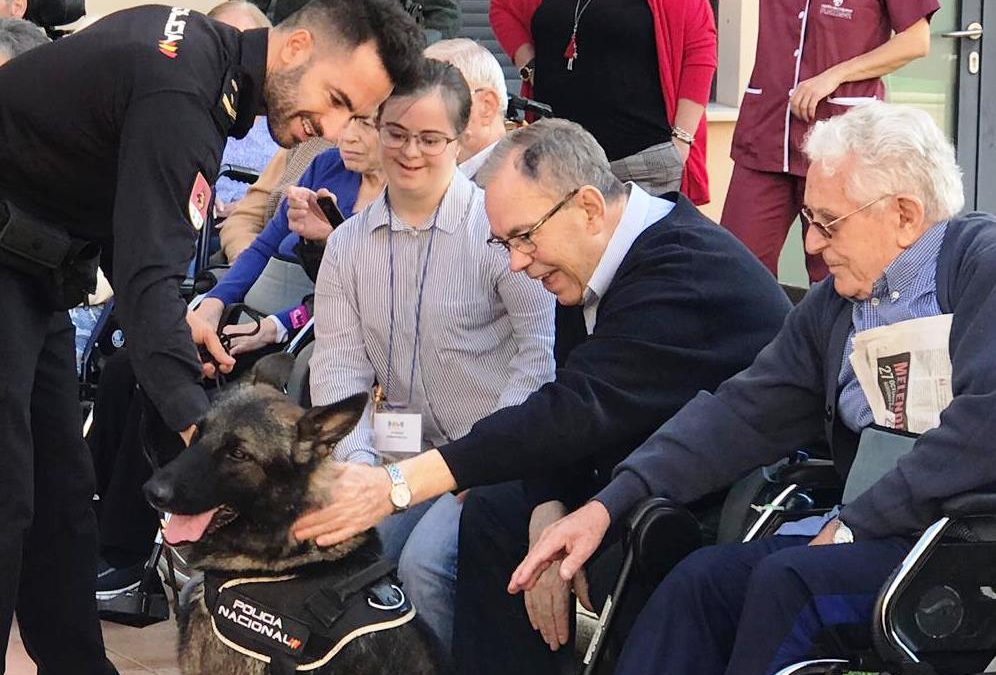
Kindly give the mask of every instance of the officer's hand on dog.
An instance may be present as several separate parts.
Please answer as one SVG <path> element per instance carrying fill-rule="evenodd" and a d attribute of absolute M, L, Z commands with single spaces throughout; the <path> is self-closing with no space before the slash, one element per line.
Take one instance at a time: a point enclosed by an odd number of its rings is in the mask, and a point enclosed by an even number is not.
<path fill-rule="evenodd" d="M 384 468 L 350 463 L 335 465 L 328 504 L 321 509 L 305 515 L 292 526 L 293 537 L 299 541 L 315 539 L 318 546 L 331 546 L 342 542 L 374 526 L 394 511 L 390 500 L 391 480 Z"/>
<path fill-rule="evenodd" d="M 219 369 L 221 373 L 230 373 L 235 363 L 235 359 L 225 351 L 215 331 L 215 327 L 210 324 L 204 319 L 189 310 L 186 316 L 187 322 L 190 328 L 193 341 L 196 345 L 203 345 L 217 364 L 217 369 L 214 362 L 202 360 L 202 371 L 205 377 L 214 378 Z"/>
<path fill-rule="evenodd" d="M 560 560 L 559 577 L 565 581 L 573 579 L 600 544 L 611 523 L 609 513 L 601 503 L 594 500 L 545 529 L 537 542 L 514 572 L 507 589 L 512 594 L 533 588 L 542 573 L 554 562 Z"/>
<path fill-rule="evenodd" d="M 332 227 L 319 206 L 317 201 L 319 197 L 327 196 L 335 200 L 335 196 L 329 190 L 322 188 L 315 192 L 303 187 L 294 186 L 287 188 L 288 222 L 289 229 L 305 239 L 313 241 L 323 241 L 332 233 Z"/>
<path fill-rule="evenodd" d="M 235 335 L 231 340 L 231 355 L 235 356 L 257 350 L 277 342 L 277 335 L 278 331 L 275 322 L 269 317 L 265 317 L 259 324 L 259 330 L 252 334 L 257 325 L 255 321 L 245 323 L 228 325 L 223 329 L 223 333 Z"/>

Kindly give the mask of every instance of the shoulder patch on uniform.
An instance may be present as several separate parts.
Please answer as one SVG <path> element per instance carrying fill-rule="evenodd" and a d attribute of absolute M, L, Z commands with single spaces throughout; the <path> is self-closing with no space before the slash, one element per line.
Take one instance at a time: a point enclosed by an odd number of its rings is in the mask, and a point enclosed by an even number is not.
<path fill-rule="evenodd" d="M 194 181 L 188 204 L 188 213 L 192 226 L 196 231 L 200 231 L 207 220 L 208 210 L 210 202 L 211 188 L 209 183 L 202 173 L 198 172 Z"/>
<path fill-rule="evenodd" d="M 183 40 L 186 21 L 180 18 L 189 15 L 191 10 L 179 7 L 173 7 L 164 26 L 163 39 L 158 42 L 158 49 L 165 56 L 171 59 L 178 58 L 179 43 Z"/>
<path fill-rule="evenodd" d="M 230 119 L 234 122 L 237 117 L 238 95 L 238 84 L 234 78 L 227 78 L 226 84 L 223 88 L 220 103 L 223 109 Z"/>

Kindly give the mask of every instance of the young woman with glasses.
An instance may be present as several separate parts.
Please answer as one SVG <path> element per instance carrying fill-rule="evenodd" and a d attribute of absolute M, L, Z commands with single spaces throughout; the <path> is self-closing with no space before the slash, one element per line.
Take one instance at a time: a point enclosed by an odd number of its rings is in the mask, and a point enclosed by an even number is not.
<path fill-rule="evenodd" d="M 373 431 L 393 415 L 416 415 L 416 432 L 407 449 L 416 452 L 465 435 L 474 423 L 497 409 L 520 402 L 553 376 L 554 302 L 538 283 L 510 271 L 507 251 L 485 244 L 490 232 L 482 191 L 457 170 L 458 138 L 467 126 L 471 103 L 469 89 L 456 67 L 429 59 L 418 85 L 396 92 L 383 106 L 378 123 L 387 188 L 367 209 L 344 223 L 329 240 L 316 286 L 316 347 L 311 363 L 311 394 L 314 405 L 330 404 L 377 385 L 378 395 L 357 427 L 336 445 L 333 453 L 336 460 L 373 463 L 398 451 Z M 433 503 L 402 512 L 386 520 L 380 529 L 386 555 L 400 561 L 399 573 L 426 623 L 448 647 L 451 637 L 460 501 L 448 494 Z"/>

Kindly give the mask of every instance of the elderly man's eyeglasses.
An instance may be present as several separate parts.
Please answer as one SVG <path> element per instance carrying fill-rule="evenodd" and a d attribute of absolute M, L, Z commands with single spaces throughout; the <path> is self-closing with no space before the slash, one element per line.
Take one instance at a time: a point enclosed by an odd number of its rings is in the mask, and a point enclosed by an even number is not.
<path fill-rule="evenodd" d="M 448 144 L 457 141 L 456 137 L 452 138 L 445 136 L 442 132 L 429 131 L 417 133 L 412 133 L 397 125 L 385 124 L 380 127 L 379 134 L 382 146 L 391 149 L 400 149 L 406 147 L 411 139 L 415 139 L 417 146 L 422 154 L 428 156 L 438 156 L 444 151 Z"/>
<path fill-rule="evenodd" d="M 508 250 L 514 249 L 522 253 L 528 254 L 536 251 L 536 244 L 532 241 L 531 237 L 538 229 L 555 215 L 579 192 L 581 188 L 576 188 L 569 193 L 525 232 L 505 239 L 497 236 L 490 237 L 487 241 L 489 245 L 502 247 Z"/>
<path fill-rule="evenodd" d="M 807 205 L 803 207 L 800 214 L 806 225 L 813 227 L 826 239 L 832 239 L 833 235 L 832 228 L 848 218 L 868 208 L 886 198 L 892 196 L 887 194 L 873 200 L 856 209 L 825 224 L 815 219 L 813 212 Z"/>

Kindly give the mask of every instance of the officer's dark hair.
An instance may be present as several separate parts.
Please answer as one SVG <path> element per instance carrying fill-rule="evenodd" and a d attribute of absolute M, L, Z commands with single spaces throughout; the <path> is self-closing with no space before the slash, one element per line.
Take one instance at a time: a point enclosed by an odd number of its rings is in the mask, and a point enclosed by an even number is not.
<path fill-rule="evenodd" d="M 284 29 L 302 28 L 310 31 L 331 44 L 350 49 L 370 41 L 374 41 L 379 56 L 391 81 L 396 87 L 406 85 L 416 77 L 420 65 L 424 58 L 422 54 L 425 44 L 423 33 L 411 16 L 403 10 L 397 0 L 311 0 L 280 23 L 279 28 Z"/>
<path fill-rule="evenodd" d="M 37 46 L 49 42 L 49 39 L 43 30 L 33 23 L 26 20 L 14 18 L 0 18 L 0 58 L 11 59 Z"/>
<path fill-rule="evenodd" d="M 417 98 L 434 91 L 438 90 L 447 108 L 451 122 L 457 134 L 462 134 L 468 125 L 472 103 L 470 89 L 459 69 L 449 63 L 428 58 L 423 60 L 419 67 L 417 77 L 408 84 L 396 86 L 390 98 L 409 97 Z"/>

